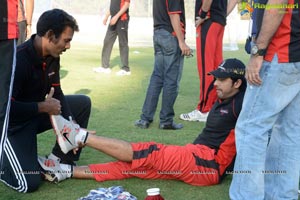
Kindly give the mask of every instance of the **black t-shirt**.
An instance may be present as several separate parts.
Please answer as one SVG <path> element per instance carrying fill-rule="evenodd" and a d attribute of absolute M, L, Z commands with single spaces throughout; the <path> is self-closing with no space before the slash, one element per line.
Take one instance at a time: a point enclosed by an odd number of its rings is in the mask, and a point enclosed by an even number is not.
<path fill-rule="evenodd" d="M 66 118 L 72 116 L 70 110 L 60 86 L 60 58 L 55 58 L 50 56 L 43 58 L 38 55 L 33 43 L 36 36 L 34 33 L 31 38 L 24 43 L 18 46 L 17 51 L 17 61 L 16 65 L 12 96 L 12 101 L 10 113 L 10 122 L 14 123 L 19 122 L 25 122 L 38 114 L 38 109 L 37 102 L 44 101 L 46 96 L 49 92 L 51 87 L 54 87 L 55 91 L 53 97 L 59 100 L 62 106 L 62 115 Z"/>
<path fill-rule="evenodd" d="M 153 11 L 154 29 L 159 29 L 161 28 L 166 30 L 171 33 L 175 32 L 174 31 L 170 20 L 169 14 L 179 14 L 181 23 L 182 32 L 185 33 L 185 17 L 184 0 L 153 0 Z"/>
<path fill-rule="evenodd" d="M 125 2 L 129 2 L 130 4 L 130 0 L 111 0 L 110 7 L 110 12 L 111 16 L 113 16 L 117 14 L 123 6 Z M 127 9 L 127 11 L 123 13 L 119 19 L 122 20 L 128 20 L 129 18 L 129 9 Z"/>
<path fill-rule="evenodd" d="M 211 110 L 208 116 L 207 120 L 206 125 L 201 134 L 195 139 L 194 144 L 200 144 L 205 145 L 209 147 L 218 151 L 220 146 L 225 142 L 230 133 L 235 127 L 237 119 L 241 110 L 244 95 L 244 91 L 241 91 L 231 98 L 223 101 L 218 100 L 214 105 Z M 235 148 L 234 146 L 231 148 Z"/>
<path fill-rule="evenodd" d="M 228 0 L 213 0 L 211 7 L 209 11 L 208 16 L 210 16 L 211 20 L 225 26 L 226 25 L 227 9 Z M 196 0 L 195 5 L 195 17 L 196 17 L 200 15 L 200 10 L 202 6 L 202 2 L 206 0 Z"/>

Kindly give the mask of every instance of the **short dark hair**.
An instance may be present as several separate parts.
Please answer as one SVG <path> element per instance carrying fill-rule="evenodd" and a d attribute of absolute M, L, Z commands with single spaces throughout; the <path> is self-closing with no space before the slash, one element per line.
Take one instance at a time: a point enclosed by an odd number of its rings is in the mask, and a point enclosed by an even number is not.
<path fill-rule="evenodd" d="M 53 9 L 45 12 L 41 15 L 37 23 L 37 35 L 41 37 L 45 35 L 47 31 L 52 30 L 54 33 L 56 38 L 58 38 L 62 33 L 65 29 L 66 27 L 70 27 L 71 28 L 75 31 L 79 31 L 79 28 L 77 23 L 74 17 L 70 15 L 66 12 L 60 9 Z"/>
<path fill-rule="evenodd" d="M 230 77 L 234 84 L 238 79 L 239 79 L 243 82 L 242 83 L 240 87 L 239 88 L 240 91 L 245 91 L 247 86 L 247 82 L 245 78 L 240 79 L 240 78 L 235 78 L 237 77 L 234 78 Z"/>

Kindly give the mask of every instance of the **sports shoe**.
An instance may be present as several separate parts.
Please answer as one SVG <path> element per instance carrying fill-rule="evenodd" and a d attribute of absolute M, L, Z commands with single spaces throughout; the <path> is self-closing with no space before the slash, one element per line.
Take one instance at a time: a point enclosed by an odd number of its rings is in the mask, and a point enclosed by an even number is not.
<path fill-rule="evenodd" d="M 131 75 L 131 71 L 126 71 L 122 69 L 122 70 L 119 71 L 115 74 L 118 76 L 122 76 Z"/>
<path fill-rule="evenodd" d="M 70 172 L 64 171 L 61 167 L 60 162 L 59 164 L 59 159 L 53 160 L 55 159 L 49 159 L 51 158 L 47 157 L 38 156 L 38 161 L 43 170 L 41 173 L 45 176 L 43 177 L 50 182 L 57 183 L 62 181 L 63 180 L 67 179 L 68 175 L 68 173 L 72 173 Z"/>
<path fill-rule="evenodd" d="M 174 123 L 168 124 L 160 124 L 159 128 L 161 129 L 168 130 L 175 130 L 182 129 L 183 128 L 183 124 L 179 123 L 177 124 L 173 122 Z"/>
<path fill-rule="evenodd" d="M 136 120 L 134 125 L 140 128 L 145 129 L 149 128 L 150 122 L 147 121 L 142 119 L 138 119 L 140 120 Z"/>
<path fill-rule="evenodd" d="M 73 122 L 71 116 L 69 120 L 67 120 L 60 115 L 51 115 L 50 119 L 55 133 L 56 134 L 58 143 L 63 153 L 67 153 L 71 150 L 77 147 L 78 147 L 78 142 L 80 142 L 85 143 L 88 133 L 85 129 L 81 129 L 79 125 Z"/>
<path fill-rule="evenodd" d="M 180 115 L 180 119 L 187 121 L 195 121 L 206 122 L 208 114 L 209 114 L 209 112 L 205 113 L 203 113 L 198 110 L 195 110 L 189 113 L 183 114 Z"/>
<path fill-rule="evenodd" d="M 97 73 L 111 74 L 109 73 L 111 73 L 111 69 L 110 68 L 98 67 L 97 68 L 93 68 L 93 71 Z"/>

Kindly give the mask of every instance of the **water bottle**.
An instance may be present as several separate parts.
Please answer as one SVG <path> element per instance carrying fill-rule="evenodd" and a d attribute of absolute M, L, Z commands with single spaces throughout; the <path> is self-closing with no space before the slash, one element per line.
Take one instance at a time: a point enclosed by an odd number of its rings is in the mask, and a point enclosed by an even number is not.
<path fill-rule="evenodd" d="M 147 198 L 146 196 L 145 200 L 164 200 L 164 199 L 160 194 L 160 189 L 158 188 L 149 188 L 151 189 L 147 189 Z"/>

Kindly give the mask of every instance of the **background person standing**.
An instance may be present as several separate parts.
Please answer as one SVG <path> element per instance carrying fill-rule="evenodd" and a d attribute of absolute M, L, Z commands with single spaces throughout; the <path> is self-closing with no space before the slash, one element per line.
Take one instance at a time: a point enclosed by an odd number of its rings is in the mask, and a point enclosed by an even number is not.
<path fill-rule="evenodd" d="M 200 85 L 200 92 L 199 101 L 197 106 L 195 110 L 189 113 L 183 114 L 180 115 L 180 119 L 188 121 L 198 121 L 205 122 L 207 118 L 209 112 L 217 98 L 216 91 L 213 84 L 214 78 L 208 75 L 208 71 L 209 72 L 216 69 L 219 64 L 223 61 L 223 39 L 224 31 L 226 23 L 226 18 L 234 8 L 237 2 L 237 0 L 222 1 L 218 0 L 196 0 L 195 9 L 196 42 L 197 56 L 197 66 L 199 75 Z"/>
<path fill-rule="evenodd" d="M 183 124 L 177 124 L 173 122 L 174 115 L 175 115 L 173 107 L 178 94 L 179 84 L 181 78 L 183 66 L 184 56 L 191 56 L 191 50 L 185 42 L 185 31 L 186 27 L 185 20 L 185 15 L 184 0 L 168 0 L 164 1 L 158 0 L 153 0 L 153 7 L 154 31 L 154 47 L 155 55 L 154 68 L 150 80 L 140 119 L 135 122 L 135 126 L 142 128 L 148 128 L 154 117 L 161 91 L 162 91 L 162 104 L 160 114 L 160 129 L 169 129 L 174 130 L 183 128 Z"/>
<path fill-rule="evenodd" d="M 234 200 L 263 199 L 298 199 L 298 194 L 300 163 L 300 119 L 299 121 L 300 103 L 300 15 L 298 6 L 299 0 L 259 0 L 258 3 L 265 4 L 270 9 L 258 9 L 256 18 L 257 20 L 258 31 L 256 39 L 251 48 L 251 56 L 246 71 L 246 77 L 249 84 L 246 91 L 242 109 L 236 125 L 236 142 L 237 154 L 234 171 L 233 178 L 230 188 L 230 199 Z M 287 8 L 279 8 L 273 5 L 288 5 Z"/>
<path fill-rule="evenodd" d="M 126 75 L 132 75 L 129 66 L 129 55 L 128 38 L 128 34 L 129 12 L 130 0 L 110 0 L 110 8 L 107 12 L 103 21 L 103 23 L 105 26 L 110 15 L 111 17 L 107 30 L 104 40 L 102 51 L 102 56 L 101 63 L 102 61 L 102 66 L 93 69 L 95 72 L 100 73 L 109 74 L 111 73 L 110 64 L 110 60 L 112 49 L 117 37 L 119 41 L 119 47 L 121 62 L 122 65 L 121 70 L 116 73 L 116 74 L 121 76 Z"/>
<path fill-rule="evenodd" d="M 34 7 L 34 0 L 18 0 L 18 22 L 19 36 L 17 44 L 18 45 L 22 44 L 27 39 L 30 37 L 31 33 L 32 19 Z"/>

